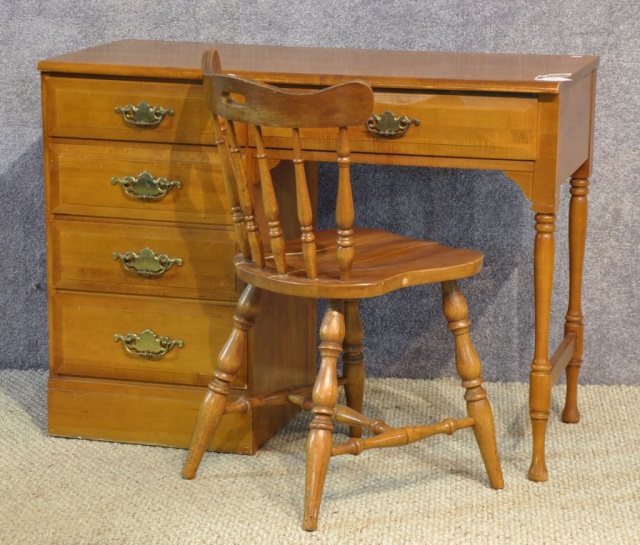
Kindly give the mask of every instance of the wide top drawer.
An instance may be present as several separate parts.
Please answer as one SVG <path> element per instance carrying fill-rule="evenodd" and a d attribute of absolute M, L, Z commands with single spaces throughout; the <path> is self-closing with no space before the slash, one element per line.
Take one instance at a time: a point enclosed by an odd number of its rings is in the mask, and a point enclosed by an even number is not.
<path fill-rule="evenodd" d="M 200 144 L 215 144 L 209 111 L 205 105 L 202 84 L 193 83 L 180 83 L 54 76 L 44 75 L 42 79 L 43 85 L 44 117 L 45 130 L 49 136 L 76 138 Z"/>
<path fill-rule="evenodd" d="M 536 156 L 537 98 L 529 96 L 493 96 L 458 93 L 448 94 L 388 92 L 376 92 L 373 112 L 368 124 L 349 128 L 350 151 L 357 153 L 493 159 L 534 160 Z M 326 129 L 303 129 L 301 133 L 303 147 L 309 150 L 334 151 L 338 132 Z M 263 131 L 267 146 L 275 148 L 291 148 L 291 131 L 287 129 L 270 128 Z"/>

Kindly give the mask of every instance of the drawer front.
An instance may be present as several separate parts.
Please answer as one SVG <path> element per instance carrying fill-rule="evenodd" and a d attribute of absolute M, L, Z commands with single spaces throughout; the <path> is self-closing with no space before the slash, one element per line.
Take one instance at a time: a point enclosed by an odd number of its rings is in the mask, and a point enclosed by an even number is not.
<path fill-rule="evenodd" d="M 410 120 L 418 120 L 419 124 L 412 123 L 403 135 L 390 138 L 372 134 L 365 126 L 348 128 L 352 152 L 447 157 L 516 159 L 525 160 L 535 159 L 536 137 L 537 99 L 525 97 L 491 97 L 466 95 L 430 94 L 376 93 L 373 113 L 380 116 L 386 111 L 392 112 L 395 117 L 405 116 Z M 337 132 L 325 130 L 302 130 L 303 146 L 311 150 L 335 150 Z M 291 146 L 291 132 L 285 129 L 264 129 L 268 146 L 286 148 Z"/>
<path fill-rule="evenodd" d="M 168 301 L 149 297 L 123 297 L 103 295 L 57 293 L 53 296 L 52 370 L 54 374 L 134 380 L 163 383 L 205 385 L 211 380 L 217 356 L 232 329 L 232 317 L 235 310 L 235 304 L 219 305 L 201 302 Z M 247 362 L 245 361 L 238 373 L 234 388 L 245 388 L 247 384 Z M 163 355 L 159 355 L 165 349 L 154 340 L 163 336 L 169 337 L 168 343 L 181 340 L 182 347 L 176 344 Z M 133 353 L 127 352 L 123 338 L 130 334 L 137 335 L 141 340 L 126 345 Z M 144 356 L 148 352 L 159 354 L 152 357 Z"/>
<path fill-rule="evenodd" d="M 201 402 L 205 394 L 205 389 L 197 387 L 127 381 L 98 380 L 65 376 L 67 377 L 49 379 L 47 413 L 49 434 L 56 436 L 188 448 Z M 255 428 L 253 415 L 234 413 L 223 416 L 208 448 L 216 451 L 249 454 L 254 454 L 260 445 L 254 438 Z M 230 396 L 231 400 L 245 392 L 236 389 Z M 281 416 L 276 422 L 281 426 L 284 422 Z"/>
<path fill-rule="evenodd" d="M 93 145 L 49 144 L 49 163 L 51 186 L 50 208 L 54 214 L 86 215 L 105 217 L 229 224 L 231 224 L 217 152 L 211 148 L 190 146 L 138 145 L 133 143 L 105 144 Z"/>
<path fill-rule="evenodd" d="M 47 118 L 45 123 L 49 136 L 134 141 L 208 144 L 213 145 L 214 139 L 209 110 L 205 106 L 202 84 L 196 83 L 167 83 L 124 80 L 95 79 L 76 77 L 43 76 L 43 89 Z M 145 122 L 143 116 L 127 122 L 123 113 L 116 109 L 124 109 L 130 106 L 143 110 L 143 102 L 150 107 L 171 110 L 156 124 L 136 126 L 135 122 Z"/>
<path fill-rule="evenodd" d="M 138 223 L 107 223 L 66 220 L 53 220 L 52 225 L 53 287 L 61 289 L 85 290 L 115 293 L 194 298 L 222 299 L 232 301 L 237 299 L 234 271 L 232 260 L 235 250 L 232 231 L 219 229 L 167 227 L 156 224 Z"/>

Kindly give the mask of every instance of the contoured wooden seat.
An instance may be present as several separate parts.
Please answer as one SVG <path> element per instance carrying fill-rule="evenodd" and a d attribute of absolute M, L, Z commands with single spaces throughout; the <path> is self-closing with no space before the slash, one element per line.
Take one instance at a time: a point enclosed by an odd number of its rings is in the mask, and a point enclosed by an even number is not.
<path fill-rule="evenodd" d="M 359 299 L 381 295 L 405 287 L 429 283 L 450 281 L 474 275 L 482 269 L 482 254 L 473 250 L 459 250 L 447 247 L 431 241 L 413 239 L 377 229 L 360 228 L 354 231 L 352 243 L 356 250 L 349 277 L 341 280 L 337 259 L 338 247 L 335 230 L 318 231 L 315 235 L 317 275 L 309 279 L 307 266 L 299 240 L 287 241 L 285 255 L 288 268 L 286 275 L 278 273 L 273 255 L 267 254 L 264 267 L 259 267 L 252 261 L 247 261 L 240 255 L 235 258 L 236 272 L 242 280 L 263 289 L 296 296 L 329 299 Z"/>
<path fill-rule="evenodd" d="M 481 375 L 481 364 L 470 338 L 466 302 L 455 281 L 478 273 L 482 266 L 482 253 L 450 248 L 431 241 L 418 240 L 375 229 L 354 229 L 355 214 L 350 179 L 350 157 L 347 127 L 366 123 L 373 108 L 373 92 L 366 83 L 354 81 L 310 92 L 289 91 L 222 73 L 217 53 L 213 49 L 203 55 L 203 74 L 208 105 L 212 112 L 220 158 L 240 253 L 235 258 L 235 272 L 247 285 L 239 300 L 231 334 L 218 358 L 217 368 L 201 407 L 182 476 L 192 479 L 222 415 L 234 412 L 248 412 L 253 407 L 268 404 L 294 403 L 313 414 L 306 449 L 306 476 L 303 529 L 316 530 L 327 468 L 332 455 L 359 454 L 366 449 L 405 445 L 439 433 L 451 434 L 462 427 L 473 429 L 492 488 L 504 487 L 496 443 L 493 418 Z M 456 367 L 465 389 L 467 416 L 456 420 L 448 418 L 438 424 L 395 428 L 380 420 L 363 416 L 364 369 L 362 352 L 363 330 L 358 300 L 414 285 L 438 282 L 442 285 L 443 311 L 455 340 Z M 260 397 L 227 402 L 230 385 L 244 358 L 250 329 L 259 310 L 259 297 L 263 290 L 299 297 L 329 299 L 320 329 L 320 366 L 314 386 L 277 392 Z M 336 230 L 315 231 L 310 194 L 305 174 L 300 128 L 335 128 L 338 171 L 338 189 L 336 203 Z M 297 240 L 285 240 L 262 127 L 284 127 L 292 130 L 291 151 L 295 173 L 297 218 L 302 236 Z M 261 205 L 268 224 L 266 236 L 262 234 L 238 142 L 236 122 L 252 127 L 260 175 Z M 350 440 L 334 446 L 332 440 L 333 420 L 349 426 Z M 337 405 L 339 384 L 344 386 L 347 406 Z M 343 376 L 337 374 L 337 360 L 342 354 Z M 363 429 L 368 429 L 371 435 L 363 439 Z"/>

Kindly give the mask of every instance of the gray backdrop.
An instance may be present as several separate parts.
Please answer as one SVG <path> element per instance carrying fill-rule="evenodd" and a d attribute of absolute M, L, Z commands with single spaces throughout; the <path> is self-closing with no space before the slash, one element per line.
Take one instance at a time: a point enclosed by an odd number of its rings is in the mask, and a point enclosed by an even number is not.
<path fill-rule="evenodd" d="M 584 382 L 640 384 L 635 345 L 638 334 L 638 193 L 640 100 L 638 95 L 640 30 L 637 0 L 485 0 L 479 3 L 461 0 L 306 0 L 166 1 L 0 0 L 0 116 L 3 134 L 0 140 L 0 287 L 0 368 L 47 367 L 46 259 L 44 238 L 40 98 L 37 60 L 116 39 L 132 38 L 360 48 L 579 54 L 600 54 L 595 143 L 595 170 L 592 178 L 584 298 L 586 326 Z M 479 277 L 464 282 L 474 322 L 474 338 L 485 364 L 485 377 L 495 380 L 526 380 L 533 347 L 532 277 L 533 215 L 519 188 L 501 174 L 492 172 L 359 166 L 355 172 L 359 225 L 389 225 L 407 234 L 427 236 L 452 245 L 476 247 L 486 253 L 486 267 Z M 437 289 L 423 286 L 364 304 L 368 346 L 366 354 L 370 374 L 380 376 L 430 377 L 451 373 L 451 342 L 441 317 Z M 556 293 L 563 293 L 567 285 L 566 215 L 569 191 L 565 186 L 557 230 Z M 552 345 L 559 343 L 566 305 L 565 296 L 553 298 Z M 331 165 L 321 166 L 322 189 L 329 196 Z M 320 205 L 325 225 L 327 204 L 324 198 Z"/>

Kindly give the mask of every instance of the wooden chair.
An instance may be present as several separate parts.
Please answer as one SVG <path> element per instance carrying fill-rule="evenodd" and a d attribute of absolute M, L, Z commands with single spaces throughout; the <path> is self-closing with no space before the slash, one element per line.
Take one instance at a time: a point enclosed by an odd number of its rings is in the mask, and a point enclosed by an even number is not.
<path fill-rule="evenodd" d="M 345 454 L 359 454 L 366 449 L 405 445 L 439 433 L 451 434 L 460 428 L 473 428 L 492 489 L 504 487 L 496 443 L 492 411 L 482 382 L 480 361 L 470 339 L 466 302 L 455 281 L 480 272 L 483 255 L 476 251 L 449 248 L 431 241 L 417 240 L 375 229 L 354 229 L 354 209 L 350 179 L 350 156 L 347 126 L 366 124 L 373 107 L 373 92 L 366 83 L 355 81 L 337 85 L 318 91 L 294 92 L 222 73 L 217 53 L 212 49 L 203 56 L 203 72 L 208 105 L 213 114 L 214 127 L 240 252 L 235 259 L 236 275 L 247 284 L 238 302 L 232 333 L 220 354 L 214 376 L 200 410 L 182 477 L 192 479 L 222 415 L 267 403 L 291 402 L 313 413 L 306 448 L 306 480 L 303 529 L 316 530 L 321 498 L 330 457 Z M 457 420 L 445 419 L 440 424 L 393 428 L 380 419 L 370 419 L 362 415 L 364 376 L 362 345 L 363 333 L 358 301 L 410 286 L 441 282 L 444 313 L 455 341 L 456 367 L 462 381 L 468 416 Z M 249 330 L 257 314 L 261 290 L 299 297 L 328 299 L 328 306 L 320 327 L 320 364 L 315 386 L 227 403 L 231 382 L 244 357 Z M 337 230 L 315 230 L 311 201 L 304 168 L 299 129 L 332 127 L 336 129 L 338 171 L 336 213 Z M 298 218 L 301 232 L 300 240 L 285 240 L 263 135 L 263 127 L 291 128 Z M 259 167 L 263 209 L 268 223 L 269 249 L 263 244 L 237 138 L 236 122 L 253 127 Z M 350 440 L 334 446 L 332 440 L 333 420 L 348 425 Z M 344 385 L 347 406 L 336 406 L 339 384 Z M 342 353 L 344 375 L 338 378 L 337 361 Z M 362 439 L 362 428 L 367 428 L 372 435 Z"/>

